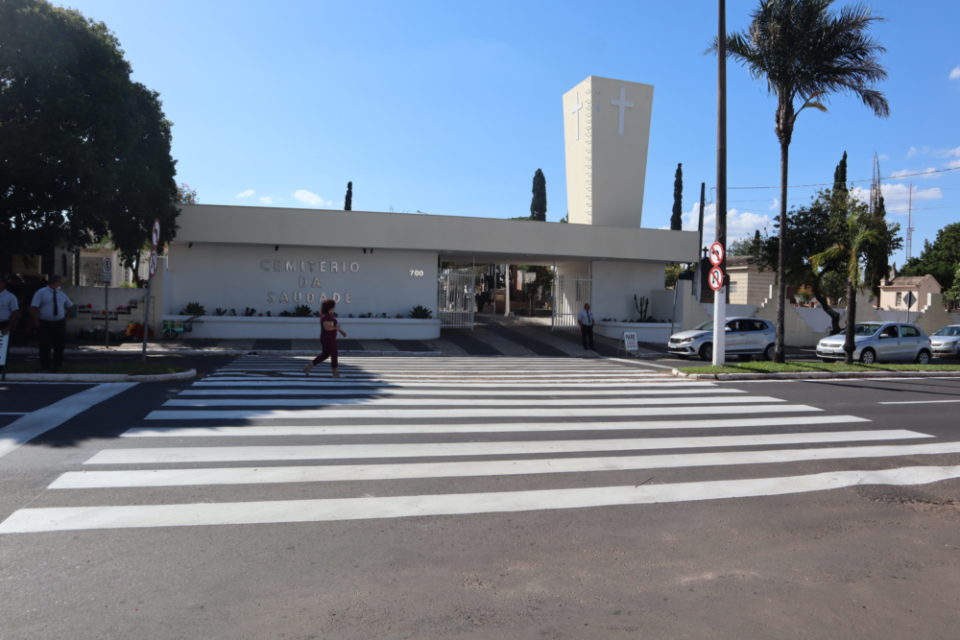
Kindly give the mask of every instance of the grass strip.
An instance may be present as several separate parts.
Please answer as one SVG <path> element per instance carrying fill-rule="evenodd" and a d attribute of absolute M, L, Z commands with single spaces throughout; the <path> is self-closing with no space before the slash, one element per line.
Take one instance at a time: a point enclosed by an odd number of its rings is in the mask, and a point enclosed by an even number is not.
<path fill-rule="evenodd" d="M 719 367 L 711 366 L 689 367 L 678 368 L 681 372 L 696 374 L 737 373 L 781 373 L 825 371 L 825 372 L 906 371 L 960 371 L 960 364 L 869 364 L 855 363 L 850 365 L 840 362 L 796 362 L 778 363 L 766 361 L 733 363 Z"/>

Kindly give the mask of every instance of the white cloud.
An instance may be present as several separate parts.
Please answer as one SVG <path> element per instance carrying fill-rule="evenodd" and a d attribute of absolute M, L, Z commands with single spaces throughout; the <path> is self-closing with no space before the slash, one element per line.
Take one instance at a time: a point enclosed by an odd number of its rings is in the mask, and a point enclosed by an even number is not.
<path fill-rule="evenodd" d="M 933 167 L 920 170 L 904 169 L 890 173 L 890 177 L 894 179 L 901 179 L 910 176 L 922 177 L 922 178 L 927 179 L 933 177 L 938 177 L 937 169 Z"/>
<path fill-rule="evenodd" d="M 728 209 L 727 216 L 727 244 L 746 237 L 753 237 L 755 230 L 760 230 L 762 234 L 773 229 L 773 219 L 766 215 L 749 212 L 742 212 L 735 209 Z M 715 236 L 716 224 L 716 209 L 715 204 L 707 204 L 704 209 L 704 232 L 703 241 L 704 245 L 709 244 Z M 699 213 L 699 203 L 694 203 L 689 211 L 683 214 L 683 229 L 688 230 L 696 230 Z"/>
<path fill-rule="evenodd" d="M 936 154 L 941 157 L 956 157 L 960 158 L 960 146 L 951 149 L 937 150 Z"/>
<path fill-rule="evenodd" d="M 950 161 L 946 164 L 946 168 L 952 169 L 956 169 L 960 168 L 960 158 L 955 160 Z"/>
<path fill-rule="evenodd" d="M 295 199 L 303 203 L 317 208 L 330 207 L 333 205 L 333 201 L 325 200 L 319 195 L 304 189 L 298 189 L 292 194 Z"/>
<path fill-rule="evenodd" d="M 780 201 L 778 197 L 772 199 L 772 203 L 771 204 L 768 208 L 768 210 L 779 210 L 780 206 Z"/>
<path fill-rule="evenodd" d="M 881 161 L 886 161 L 890 159 L 890 156 L 886 154 L 879 154 L 878 159 Z"/>
<path fill-rule="evenodd" d="M 237 199 L 238 198 L 247 198 L 252 196 L 256 193 L 254 189 L 248 189 L 236 194 Z"/>
<path fill-rule="evenodd" d="M 960 79 L 960 66 L 957 66 L 950 71 L 949 78 L 951 80 L 956 80 Z"/>
<path fill-rule="evenodd" d="M 908 210 L 909 202 L 911 197 L 909 186 L 901 183 L 883 184 L 881 188 L 884 199 L 885 208 L 888 213 L 905 215 Z M 938 186 L 926 189 L 912 189 L 912 200 L 915 205 L 919 201 L 941 199 L 943 196 L 942 191 Z M 868 188 L 857 187 L 850 191 L 852 195 L 863 202 L 869 202 L 870 193 Z"/>
<path fill-rule="evenodd" d="M 269 196 L 261 196 L 260 198 L 259 196 L 259 201 L 263 204 L 273 204 L 273 197 Z"/>

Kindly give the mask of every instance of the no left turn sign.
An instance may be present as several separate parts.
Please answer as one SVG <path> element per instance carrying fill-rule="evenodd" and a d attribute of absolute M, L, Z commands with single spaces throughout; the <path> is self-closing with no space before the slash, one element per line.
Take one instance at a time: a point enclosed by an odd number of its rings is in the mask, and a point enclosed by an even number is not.
<path fill-rule="evenodd" d="M 708 279 L 709 285 L 712 290 L 717 291 L 724 286 L 724 272 L 718 267 L 715 266 L 710 269 Z"/>

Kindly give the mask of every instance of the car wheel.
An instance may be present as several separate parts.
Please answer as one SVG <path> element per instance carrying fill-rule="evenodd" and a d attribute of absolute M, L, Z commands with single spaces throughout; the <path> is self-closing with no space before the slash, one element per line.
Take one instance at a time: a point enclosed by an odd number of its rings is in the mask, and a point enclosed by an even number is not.
<path fill-rule="evenodd" d="M 930 364 L 931 358 L 930 352 L 924 349 L 919 352 L 916 358 L 915 362 L 919 364 L 925 365 Z"/>
<path fill-rule="evenodd" d="M 712 343 L 706 343 L 701 346 L 699 352 L 699 356 L 701 360 L 706 361 L 712 361 Z"/>
<path fill-rule="evenodd" d="M 872 349 L 868 348 L 863 350 L 861 354 L 860 361 L 865 364 L 873 364 L 877 362 L 876 353 Z"/>
<path fill-rule="evenodd" d="M 775 356 L 775 344 L 769 344 L 764 350 L 763 354 L 763 358 L 768 361 L 773 361 Z"/>

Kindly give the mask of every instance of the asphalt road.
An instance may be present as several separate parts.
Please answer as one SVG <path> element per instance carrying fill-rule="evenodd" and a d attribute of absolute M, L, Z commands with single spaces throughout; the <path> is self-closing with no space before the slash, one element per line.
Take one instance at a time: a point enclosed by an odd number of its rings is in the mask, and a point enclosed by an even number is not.
<path fill-rule="evenodd" d="M 592 360 L 384 359 L 347 363 L 346 393 L 322 376 L 293 377 L 297 364 L 245 358 L 196 384 L 139 384 L 123 390 L 0 458 L 0 639 L 211 638 L 955 638 L 960 618 L 960 479 L 924 483 L 920 470 L 960 466 L 960 379 L 665 384 L 656 368 Z M 91 385 L 18 385 L 0 386 L 0 411 L 29 414 L 92 389 Z M 162 483 L 157 478 L 173 469 L 183 470 Z M 377 372 L 369 380 L 357 367 Z"/>

